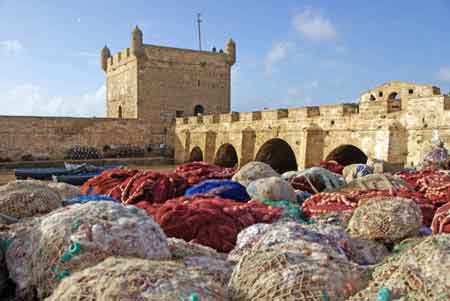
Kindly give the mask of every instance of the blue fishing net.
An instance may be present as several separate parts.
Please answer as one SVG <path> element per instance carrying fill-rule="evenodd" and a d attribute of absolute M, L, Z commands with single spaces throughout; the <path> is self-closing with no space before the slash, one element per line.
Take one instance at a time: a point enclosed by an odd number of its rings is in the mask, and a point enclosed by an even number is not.
<path fill-rule="evenodd" d="M 187 189 L 184 196 L 191 196 L 197 194 L 211 194 L 216 195 L 223 198 L 230 199 L 237 201 L 244 202 L 250 200 L 250 197 L 247 192 L 245 187 L 239 183 L 235 181 L 229 180 L 207 180 L 198 184 Z"/>

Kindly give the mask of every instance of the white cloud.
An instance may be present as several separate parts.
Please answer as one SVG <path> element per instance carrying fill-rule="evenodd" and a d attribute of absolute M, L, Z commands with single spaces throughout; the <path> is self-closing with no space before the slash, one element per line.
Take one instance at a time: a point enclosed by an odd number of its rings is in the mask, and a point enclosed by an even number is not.
<path fill-rule="evenodd" d="M 271 73 L 276 70 L 275 65 L 281 61 L 287 58 L 294 45 L 292 42 L 279 42 L 274 44 L 273 44 L 272 48 L 269 51 L 266 56 L 266 72 Z"/>
<path fill-rule="evenodd" d="M 6 40 L 4 41 L 0 41 L 0 54 L 4 54 L 8 55 L 8 56 L 17 54 L 24 50 L 24 48 L 22 44 L 17 40 Z"/>
<path fill-rule="evenodd" d="M 334 26 L 331 21 L 323 16 L 318 12 L 309 7 L 307 7 L 304 11 L 294 16 L 293 21 L 293 25 L 295 30 L 304 36 L 313 40 L 331 40 L 337 37 L 337 32 Z"/>
<path fill-rule="evenodd" d="M 440 81 L 449 82 L 450 82 L 450 67 L 441 67 L 438 73 L 438 76 L 437 76 Z"/>
<path fill-rule="evenodd" d="M 106 109 L 106 86 L 103 85 L 95 91 L 78 96 L 64 97 L 50 95 L 46 90 L 39 86 L 31 84 L 24 84 L 5 92 L 3 96 L 0 92 L 0 98 L 4 104 L 0 110 L 0 115 L 52 116 L 59 116 L 90 117 L 94 116 L 99 117 L 104 117 Z"/>

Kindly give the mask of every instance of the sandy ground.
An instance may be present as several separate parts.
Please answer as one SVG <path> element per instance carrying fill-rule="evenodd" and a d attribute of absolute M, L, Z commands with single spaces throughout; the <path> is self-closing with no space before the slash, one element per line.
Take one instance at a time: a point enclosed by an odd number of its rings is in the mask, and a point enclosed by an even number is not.
<path fill-rule="evenodd" d="M 149 170 L 150 169 L 156 171 L 170 171 L 172 170 L 177 166 L 173 165 L 154 165 L 150 166 L 142 165 L 130 165 L 126 167 L 129 169 Z M 0 170 L 0 185 L 2 185 L 14 180 L 15 180 L 14 171 L 15 170 Z"/>

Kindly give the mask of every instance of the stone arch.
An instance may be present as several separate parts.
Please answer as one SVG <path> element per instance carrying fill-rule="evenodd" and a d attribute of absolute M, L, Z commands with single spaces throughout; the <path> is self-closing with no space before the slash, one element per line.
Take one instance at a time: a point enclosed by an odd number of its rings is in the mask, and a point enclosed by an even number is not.
<path fill-rule="evenodd" d="M 332 151 L 329 154 L 326 158 L 326 162 L 327 161 L 333 160 L 344 166 L 352 164 L 361 163 L 365 164 L 368 158 L 366 154 L 362 150 L 357 147 L 353 145 L 348 144 L 346 145 L 342 145 L 336 148 Z"/>
<path fill-rule="evenodd" d="M 257 153 L 255 157 L 255 161 L 263 162 L 268 164 L 275 170 L 280 173 L 293 170 L 297 170 L 298 168 L 296 157 L 294 152 L 289 144 L 285 141 L 279 138 L 274 138 L 265 142 L 260 148 Z"/>
<path fill-rule="evenodd" d="M 215 157 L 214 164 L 217 165 L 225 167 L 235 167 L 238 163 L 238 157 L 237 152 L 235 148 L 232 144 L 228 143 L 224 143 L 226 144 L 221 145 L 216 153 Z"/>
<path fill-rule="evenodd" d="M 194 111 L 194 116 L 197 116 L 199 114 L 203 115 L 205 110 L 204 111 L 204 107 L 202 105 L 198 104 L 196 106 L 195 104 Z"/>
<path fill-rule="evenodd" d="M 189 162 L 192 162 L 203 161 L 203 153 L 199 146 L 195 146 L 191 151 L 189 157 Z"/>

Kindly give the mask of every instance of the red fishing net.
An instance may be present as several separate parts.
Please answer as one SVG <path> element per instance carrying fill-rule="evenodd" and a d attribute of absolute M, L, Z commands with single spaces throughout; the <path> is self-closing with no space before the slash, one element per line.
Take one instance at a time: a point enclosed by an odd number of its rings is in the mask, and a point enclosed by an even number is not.
<path fill-rule="evenodd" d="M 82 194 L 94 194 L 109 195 L 111 191 L 127 179 L 135 175 L 139 171 L 135 170 L 117 169 L 109 170 L 103 172 L 98 176 L 92 178 L 87 181 L 81 186 L 80 190 Z"/>
<path fill-rule="evenodd" d="M 436 212 L 431 226 L 433 235 L 434 234 L 445 233 L 450 233 L 450 203 L 447 203 L 438 209 Z"/>
<path fill-rule="evenodd" d="M 108 195 L 125 204 L 133 204 L 142 201 L 161 203 L 169 199 L 182 195 L 187 187 L 186 179 L 175 174 L 166 174 L 150 171 L 140 172 L 136 170 L 131 170 L 118 169 L 110 171 L 105 171 L 100 175 L 89 180 L 81 188 L 81 194 L 97 194 Z"/>
<path fill-rule="evenodd" d="M 137 174 L 124 180 L 121 184 L 116 186 L 110 193 L 110 196 L 120 201 L 125 204 L 134 204 L 141 201 L 144 201 L 152 203 L 163 203 L 167 200 L 183 195 L 183 194 L 187 187 L 187 183 L 185 178 L 174 174 L 165 174 L 149 171 L 135 173 Z"/>
<path fill-rule="evenodd" d="M 342 175 L 344 167 L 344 166 L 335 161 L 322 161 L 318 166 L 326 169 L 332 172 Z"/>
<path fill-rule="evenodd" d="M 209 179 L 229 179 L 238 171 L 234 168 L 226 168 L 206 163 L 207 162 L 191 162 L 178 166 L 175 170 L 175 174 L 182 176 L 186 178 L 189 185 L 194 185 L 202 181 Z"/>
<path fill-rule="evenodd" d="M 308 198 L 302 205 L 303 213 L 308 217 L 330 213 L 338 211 L 352 211 L 365 200 L 376 197 L 385 196 L 401 197 L 411 199 L 419 205 L 421 209 L 423 217 L 423 223 L 426 225 L 430 225 L 433 218 L 436 207 L 426 198 L 419 192 L 412 192 L 406 189 L 402 188 L 397 190 L 364 190 L 345 192 L 333 192 L 329 193 L 325 192 L 319 193 Z"/>
<path fill-rule="evenodd" d="M 227 199 L 205 195 L 196 195 L 191 197 L 182 197 L 170 200 L 162 204 L 150 204 L 146 202 L 141 202 L 136 205 L 146 210 L 163 229 L 167 236 L 172 237 L 181 238 L 188 242 L 192 242 L 211 247 L 220 252 L 228 252 L 234 248 L 238 233 L 243 229 L 253 224 L 260 223 L 271 223 L 282 215 L 282 209 L 270 207 L 255 201 L 251 201 L 247 203 L 242 203 Z"/>

